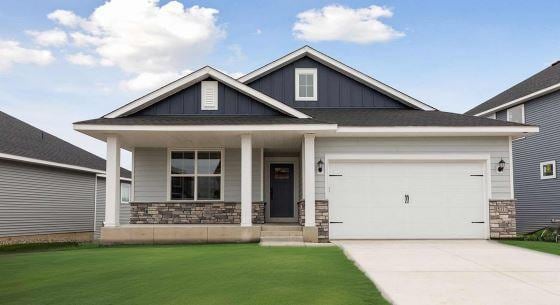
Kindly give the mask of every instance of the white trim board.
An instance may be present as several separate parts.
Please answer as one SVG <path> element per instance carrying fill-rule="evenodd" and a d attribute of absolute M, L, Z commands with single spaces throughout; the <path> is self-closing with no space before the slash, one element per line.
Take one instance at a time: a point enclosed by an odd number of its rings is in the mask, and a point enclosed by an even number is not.
<path fill-rule="evenodd" d="M 268 106 L 281 112 L 297 118 L 309 118 L 309 116 L 250 87 L 211 67 L 207 66 L 198 70 L 164 86 L 154 91 L 123 106 L 104 116 L 104 118 L 115 118 L 133 113 L 152 105 L 173 94 L 205 79 L 210 77 L 223 83 L 259 101 Z"/>
<path fill-rule="evenodd" d="M 278 124 L 256 125 L 107 125 L 85 124 L 74 124 L 74 129 L 80 131 L 230 131 L 234 132 L 239 131 L 308 131 L 331 130 L 336 130 L 337 126 L 336 124 Z"/>
<path fill-rule="evenodd" d="M 484 116 L 488 114 L 494 113 L 499 111 L 528 101 L 550 93 L 555 91 L 560 90 L 560 83 L 556 84 L 521 97 L 511 101 L 481 112 L 473 115 L 476 116 Z"/>
<path fill-rule="evenodd" d="M 415 108 L 423 110 L 437 110 L 433 107 L 428 105 L 405 94 L 369 76 L 338 61 L 308 46 L 303 47 L 284 56 L 256 70 L 245 75 L 238 79 L 241 83 L 247 83 L 259 77 L 305 56 L 307 56 L 355 80 L 389 95 L 406 104 Z"/>
<path fill-rule="evenodd" d="M 80 171 L 90 172 L 98 174 L 105 174 L 105 171 L 84 167 L 66 164 L 48 161 L 38 159 L 19 156 L 10 154 L 0 153 L 0 159 L 4 159 L 23 162 L 42 165 L 62 168 Z"/>

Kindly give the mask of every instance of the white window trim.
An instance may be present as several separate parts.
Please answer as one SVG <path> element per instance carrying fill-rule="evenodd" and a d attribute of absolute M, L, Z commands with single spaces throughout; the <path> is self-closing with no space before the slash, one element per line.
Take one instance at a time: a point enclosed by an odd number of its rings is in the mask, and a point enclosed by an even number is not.
<path fill-rule="evenodd" d="M 506 116 L 506 120 L 509 122 L 513 122 L 509 120 L 510 116 L 510 110 L 516 107 L 521 107 L 521 112 L 522 122 L 519 123 L 525 124 L 525 109 L 524 104 L 521 104 L 507 109 Z"/>
<path fill-rule="evenodd" d="M 120 184 L 121 190 L 121 203 L 130 203 L 131 199 L 132 190 L 131 185 L 130 183 L 125 183 L 121 182 Z M 123 200 L 123 191 L 122 193 L 123 186 L 128 186 L 129 191 L 128 198 L 129 196 L 128 201 Z"/>
<path fill-rule="evenodd" d="M 169 148 L 167 155 L 167 201 L 174 202 L 216 202 L 224 200 L 224 187 L 225 183 L 224 179 L 225 175 L 225 149 L 221 148 Z M 195 152 L 195 158 L 194 160 L 195 164 L 195 170 L 194 174 L 175 174 L 171 175 L 171 156 L 172 152 Z M 171 199 L 171 177 L 182 177 L 195 177 L 194 182 L 194 198 L 191 200 L 183 200 L 185 199 L 177 200 Z M 220 152 L 221 160 L 221 171 L 220 175 L 212 174 L 198 174 L 198 167 L 197 163 L 198 159 L 198 151 L 211 152 Z M 220 177 L 220 199 L 204 200 L 198 200 L 198 189 L 197 191 L 198 183 L 197 176 L 208 177 L 212 176 L 215 177 Z"/>
<path fill-rule="evenodd" d="M 555 179 L 557 175 L 556 161 L 554 160 L 550 160 L 552 161 L 548 161 L 542 162 L 540 164 L 540 178 L 541 180 L 550 179 Z M 552 164 L 553 166 L 553 175 L 549 176 L 544 176 L 544 173 L 543 166 L 548 164 Z"/>
<path fill-rule="evenodd" d="M 315 68 L 296 68 L 295 71 L 295 100 L 298 101 L 316 101 L 318 100 L 317 91 L 317 69 Z M 300 97 L 299 92 L 299 75 L 301 74 L 312 74 L 313 76 L 313 96 L 311 97 Z"/>
<path fill-rule="evenodd" d="M 204 111 L 213 111 L 218 110 L 219 99 L 218 96 L 218 82 L 216 81 L 201 81 L 200 94 L 200 100 L 201 110 Z M 204 93 L 207 88 L 212 88 L 210 89 L 214 90 L 215 96 L 215 100 L 214 100 L 212 105 L 207 105 L 205 102 L 205 98 Z"/>

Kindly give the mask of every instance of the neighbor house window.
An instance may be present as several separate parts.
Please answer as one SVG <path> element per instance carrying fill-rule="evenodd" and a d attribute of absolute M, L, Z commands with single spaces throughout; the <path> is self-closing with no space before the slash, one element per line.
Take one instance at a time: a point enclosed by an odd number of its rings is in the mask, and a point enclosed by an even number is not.
<path fill-rule="evenodd" d="M 547 179 L 556 178 L 556 163 L 554 159 L 553 161 L 549 161 L 543 162 L 540 163 L 540 169 L 541 179 Z"/>
<path fill-rule="evenodd" d="M 317 101 L 317 69 L 311 68 L 295 68 L 295 101 Z"/>
<path fill-rule="evenodd" d="M 496 119 L 496 113 L 492 113 L 491 115 L 487 116 L 487 118 L 492 119 Z"/>
<path fill-rule="evenodd" d="M 191 150 L 187 151 L 172 151 L 170 154 L 170 200 L 222 200 L 223 164 L 223 155 L 222 151 L 210 150 Z"/>
<path fill-rule="evenodd" d="M 128 183 L 121 183 L 120 187 L 121 189 L 121 202 L 125 203 L 129 203 L 130 201 L 130 184 Z"/>
<path fill-rule="evenodd" d="M 525 121 L 524 104 L 523 104 L 507 109 L 507 121 L 519 123 L 525 123 Z"/>

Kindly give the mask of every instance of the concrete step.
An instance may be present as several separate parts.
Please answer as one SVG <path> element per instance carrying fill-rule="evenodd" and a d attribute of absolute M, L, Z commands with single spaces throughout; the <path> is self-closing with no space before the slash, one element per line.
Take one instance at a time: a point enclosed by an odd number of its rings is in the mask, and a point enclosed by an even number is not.
<path fill-rule="evenodd" d="M 261 228 L 262 231 L 302 231 L 303 229 L 303 227 L 299 225 L 262 225 Z"/>
<path fill-rule="evenodd" d="M 261 237 L 282 237 L 299 236 L 303 236 L 303 232 L 301 230 L 299 231 L 261 231 Z"/>
<path fill-rule="evenodd" d="M 281 246 L 288 247 L 304 247 L 307 245 L 303 242 L 265 242 L 261 241 L 260 244 L 260 246 L 271 247 Z"/>
<path fill-rule="evenodd" d="M 303 242 L 303 236 L 279 236 L 265 237 L 261 236 L 261 240 L 260 238 L 261 243 L 264 242 Z"/>

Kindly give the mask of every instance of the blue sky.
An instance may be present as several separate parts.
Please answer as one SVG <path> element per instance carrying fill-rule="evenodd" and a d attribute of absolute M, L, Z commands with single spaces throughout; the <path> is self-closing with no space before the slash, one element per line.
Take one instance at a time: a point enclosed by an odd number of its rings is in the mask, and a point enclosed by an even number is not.
<path fill-rule="evenodd" d="M 0 1 L 0 56 L 11 51 L 12 61 L 0 60 L 0 109 L 14 116 L 100 155 L 104 155 L 104 144 L 72 130 L 71 122 L 98 117 L 147 92 L 150 84 L 169 80 L 208 63 L 235 76 L 247 72 L 306 44 L 323 52 L 441 110 L 463 112 L 560 59 L 560 1 L 271 1 L 181 1 L 183 9 L 167 1 L 146 5 L 150 10 L 127 10 L 106 6 L 105 13 L 96 19 L 89 16 L 98 8 L 104 6 L 105 1 L 19 1 Z M 335 28 L 320 25 L 326 21 L 324 8 L 337 4 L 338 12 L 352 14 L 376 4 L 379 17 L 369 15 L 371 23 L 355 24 L 350 20 Z M 151 16 L 160 9 L 188 10 L 196 5 L 200 8 L 181 15 L 170 26 L 168 17 L 144 19 L 142 15 Z M 98 40 L 80 43 L 70 34 L 78 32 Z M 123 16 L 131 19 L 132 27 L 117 23 Z M 138 14 L 146 24 L 134 24 L 135 20 L 130 14 Z M 144 46 L 160 37 L 164 37 L 158 46 Z M 304 31 L 294 32 L 295 23 L 304 23 Z M 137 34 L 121 38 L 122 29 Z M 96 26 L 113 33 L 99 35 Z M 72 14 L 50 14 L 58 10 L 64 10 Z M 358 37 L 357 32 L 368 32 L 369 37 Z M 305 20 L 297 15 L 303 12 L 309 12 Z M 129 157 L 125 156 L 124 166 L 129 166 Z"/>

